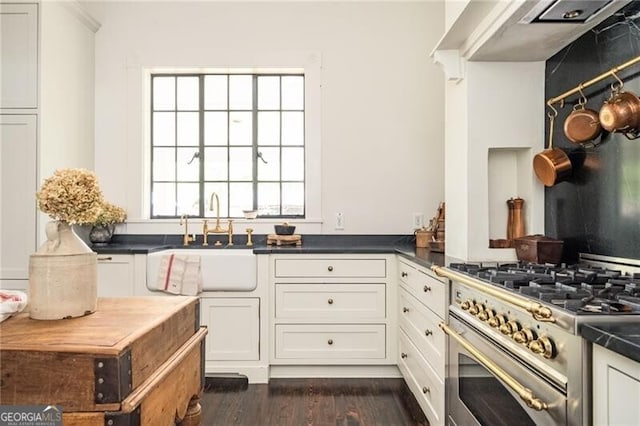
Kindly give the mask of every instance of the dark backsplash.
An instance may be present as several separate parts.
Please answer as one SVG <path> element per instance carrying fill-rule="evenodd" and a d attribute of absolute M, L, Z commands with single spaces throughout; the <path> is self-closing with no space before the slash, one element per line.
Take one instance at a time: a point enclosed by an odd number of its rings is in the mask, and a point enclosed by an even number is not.
<path fill-rule="evenodd" d="M 554 128 L 554 146 L 564 149 L 569 153 L 573 167 L 573 175 L 569 180 L 545 189 L 545 235 L 565 240 L 565 259 L 574 261 L 580 252 L 636 259 L 640 259 L 640 139 L 628 140 L 624 135 L 604 133 L 588 146 L 582 147 L 569 141 L 563 133 L 563 123 L 577 100 L 577 96 L 570 96 L 564 108 L 559 109 Z M 574 87 L 635 57 L 640 55 L 640 18 L 633 20 L 627 18 L 640 13 L 640 1 L 634 1 L 555 55 L 546 62 L 546 76 L 545 99 L 557 96 Z M 588 100 L 587 107 L 598 111 L 610 94 L 610 85 L 616 81 L 612 77 L 583 90 Z M 640 63 L 620 72 L 619 76 L 624 82 L 624 90 L 640 95 Z M 546 136 L 549 124 L 547 119 Z"/>

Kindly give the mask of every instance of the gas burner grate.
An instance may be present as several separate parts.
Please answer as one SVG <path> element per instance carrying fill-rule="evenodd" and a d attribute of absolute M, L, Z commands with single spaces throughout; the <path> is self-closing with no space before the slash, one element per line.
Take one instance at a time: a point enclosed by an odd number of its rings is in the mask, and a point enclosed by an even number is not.
<path fill-rule="evenodd" d="M 526 297 L 559 307 L 577 314 L 604 313 L 610 314 L 631 312 L 640 313 L 640 273 L 628 274 L 618 270 L 589 265 L 556 265 L 519 262 L 502 264 L 474 263 L 452 263 L 450 267 L 466 274 L 519 293 Z"/>

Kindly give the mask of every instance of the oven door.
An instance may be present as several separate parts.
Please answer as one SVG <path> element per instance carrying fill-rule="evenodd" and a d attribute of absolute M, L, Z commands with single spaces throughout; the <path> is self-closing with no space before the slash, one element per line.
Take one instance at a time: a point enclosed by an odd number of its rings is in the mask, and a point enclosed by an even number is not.
<path fill-rule="evenodd" d="M 465 323 L 451 314 L 449 327 L 441 323 L 442 328 L 449 336 L 449 374 L 447 390 L 448 424 L 464 426 L 473 425 L 534 425 L 567 425 L 567 400 L 566 396 L 515 358 L 500 348 L 493 342 Z"/>

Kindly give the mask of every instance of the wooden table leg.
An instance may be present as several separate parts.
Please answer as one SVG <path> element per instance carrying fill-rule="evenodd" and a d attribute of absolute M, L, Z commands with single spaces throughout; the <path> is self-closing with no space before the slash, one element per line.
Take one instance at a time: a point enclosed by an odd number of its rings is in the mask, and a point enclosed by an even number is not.
<path fill-rule="evenodd" d="M 181 426 L 201 426 L 201 406 L 199 402 L 200 400 L 199 396 L 194 396 L 190 401 L 184 419 L 178 424 Z"/>

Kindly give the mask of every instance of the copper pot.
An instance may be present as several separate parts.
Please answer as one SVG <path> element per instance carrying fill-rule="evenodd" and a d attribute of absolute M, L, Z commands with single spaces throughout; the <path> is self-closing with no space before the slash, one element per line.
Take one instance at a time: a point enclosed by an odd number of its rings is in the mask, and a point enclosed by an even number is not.
<path fill-rule="evenodd" d="M 550 119 L 549 140 L 549 147 L 543 151 L 535 155 L 533 162 L 534 171 L 537 177 L 545 186 L 550 187 L 568 178 L 572 173 L 572 165 L 568 156 L 562 149 L 557 148 L 553 148 L 553 130 L 555 115 L 549 114 Z"/>
<path fill-rule="evenodd" d="M 640 132 L 638 129 L 640 126 L 640 100 L 636 95 L 631 92 L 619 92 L 614 89 L 609 99 L 605 101 L 599 112 L 599 119 L 603 128 L 610 132 L 618 132 L 623 134 L 630 139 L 634 139 L 640 136 Z"/>
<path fill-rule="evenodd" d="M 598 137 L 602 131 L 602 127 L 600 123 L 598 112 L 591 109 L 585 108 L 585 102 L 581 102 L 575 106 L 573 110 L 566 119 L 564 123 L 564 132 L 566 136 L 571 142 L 579 144 L 585 143 Z"/>

